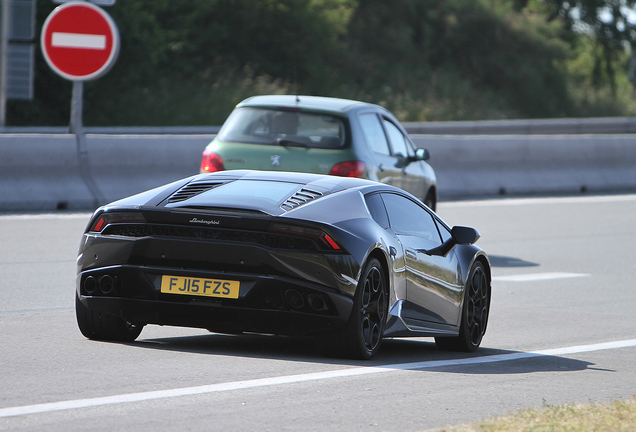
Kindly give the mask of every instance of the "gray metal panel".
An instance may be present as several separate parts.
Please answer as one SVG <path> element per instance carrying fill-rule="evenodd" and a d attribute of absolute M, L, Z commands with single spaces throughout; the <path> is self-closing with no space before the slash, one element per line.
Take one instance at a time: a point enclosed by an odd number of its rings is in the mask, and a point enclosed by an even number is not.
<path fill-rule="evenodd" d="M 406 122 L 402 124 L 409 134 L 445 135 L 553 135 L 576 134 L 613 134 L 636 133 L 636 117 L 622 117 L 618 118 L 582 118 L 498 120 L 466 121 L 432 122 Z"/>
<path fill-rule="evenodd" d="M 23 41 L 28 42 L 33 40 L 35 36 L 35 0 L 9 0 L 9 14 L 8 37 L 10 41 Z"/>
<path fill-rule="evenodd" d="M 7 89 L 6 99 L 16 99 L 29 100 L 33 99 L 34 58 L 34 44 L 9 44 L 8 48 Z"/>

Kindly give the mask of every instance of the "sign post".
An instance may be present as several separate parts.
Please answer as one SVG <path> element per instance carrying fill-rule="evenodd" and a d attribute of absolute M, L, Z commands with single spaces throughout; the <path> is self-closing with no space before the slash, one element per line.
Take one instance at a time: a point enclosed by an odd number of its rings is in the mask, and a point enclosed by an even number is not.
<path fill-rule="evenodd" d="M 103 201 L 103 197 L 90 174 L 87 158 L 88 153 L 85 143 L 82 118 L 83 92 L 83 82 L 101 77 L 112 67 L 118 55 L 120 43 L 118 30 L 112 18 L 98 6 L 84 1 L 69 1 L 56 8 L 46 19 L 41 32 L 41 46 L 44 58 L 49 65 L 58 75 L 73 82 L 73 90 L 69 130 L 76 135 L 78 155 L 80 162 L 80 171 L 83 178 L 98 204 Z"/>

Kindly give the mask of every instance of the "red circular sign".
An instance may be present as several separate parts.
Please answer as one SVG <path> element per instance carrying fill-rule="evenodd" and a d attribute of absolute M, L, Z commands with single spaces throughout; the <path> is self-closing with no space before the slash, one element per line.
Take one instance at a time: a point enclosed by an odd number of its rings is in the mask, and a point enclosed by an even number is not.
<path fill-rule="evenodd" d="M 97 78 L 105 74 L 115 61 L 119 50 L 119 36 L 117 28 L 113 20 L 105 11 L 91 3 L 80 1 L 72 1 L 64 4 L 53 10 L 44 23 L 41 35 L 41 46 L 45 60 L 53 70 L 64 78 L 75 81 L 83 81 Z"/>

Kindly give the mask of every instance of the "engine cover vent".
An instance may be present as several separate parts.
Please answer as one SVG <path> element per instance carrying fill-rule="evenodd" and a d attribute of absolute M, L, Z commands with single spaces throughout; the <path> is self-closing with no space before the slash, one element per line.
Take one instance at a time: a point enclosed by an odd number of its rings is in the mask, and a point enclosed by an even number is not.
<path fill-rule="evenodd" d="M 285 201 L 280 206 L 281 209 L 288 211 L 293 209 L 299 206 L 323 196 L 321 192 L 316 191 L 305 188 L 303 188 Z"/>
<path fill-rule="evenodd" d="M 200 180 L 191 182 L 182 187 L 171 196 L 170 196 L 167 203 L 172 203 L 181 202 L 189 199 L 197 195 L 212 189 L 225 183 L 225 182 Z"/>

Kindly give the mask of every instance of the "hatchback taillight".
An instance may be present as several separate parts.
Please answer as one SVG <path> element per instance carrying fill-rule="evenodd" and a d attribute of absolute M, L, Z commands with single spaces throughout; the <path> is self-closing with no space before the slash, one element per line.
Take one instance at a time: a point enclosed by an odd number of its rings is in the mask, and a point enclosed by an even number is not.
<path fill-rule="evenodd" d="M 201 172 L 214 172 L 221 171 L 225 170 L 221 156 L 213 152 L 205 150 L 203 153 L 201 165 Z"/>
<path fill-rule="evenodd" d="M 339 163 L 332 168 L 329 174 L 331 175 L 345 177 L 355 177 L 359 178 L 363 176 L 366 168 L 364 162 L 360 161 L 349 161 L 345 162 Z"/>

